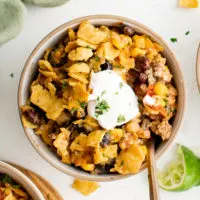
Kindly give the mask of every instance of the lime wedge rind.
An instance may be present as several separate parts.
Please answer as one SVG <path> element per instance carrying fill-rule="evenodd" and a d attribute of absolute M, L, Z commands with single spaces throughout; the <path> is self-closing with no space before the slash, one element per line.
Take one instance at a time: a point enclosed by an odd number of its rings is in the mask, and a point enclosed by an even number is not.
<path fill-rule="evenodd" d="M 158 182 L 160 187 L 165 190 L 170 191 L 184 191 L 189 189 L 194 186 L 200 185 L 200 159 L 196 156 L 195 156 L 193 152 L 186 147 L 179 144 L 177 146 L 177 156 L 176 160 L 171 162 L 166 168 L 167 169 L 163 172 L 158 172 Z"/>

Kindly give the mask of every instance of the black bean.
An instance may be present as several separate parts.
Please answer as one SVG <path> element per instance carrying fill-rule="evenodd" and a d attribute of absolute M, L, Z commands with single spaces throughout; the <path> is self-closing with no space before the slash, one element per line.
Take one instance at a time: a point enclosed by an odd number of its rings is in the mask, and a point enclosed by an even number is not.
<path fill-rule="evenodd" d="M 146 83 L 148 77 L 147 76 L 145 73 L 140 73 L 139 77 L 139 81 L 142 83 Z"/>
<path fill-rule="evenodd" d="M 63 96 L 63 91 L 62 90 L 58 90 L 57 92 L 56 90 L 56 95 L 58 98 L 62 98 Z"/>
<path fill-rule="evenodd" d="M 24 116 L 28 119 L 27 120 L 34 124 L 38 125 L 42 124 L 43 119 L 41 117 L 39 114 L 39 113 L 32 109 L 28 109 L 30 110 L 26 110 L 24 114 L 26 115 Z"/>
<path fill-rule="evenodd" d="M 95 169 L 95 173 L 100 175 L 101 174 L 110 174 L 110 168 L 111 170 L 114 166 L 114 163 L 113 165 L 109 165 L 105 164 L 106 165 L 102 165 L 98 164 L 100 165 L 96 165 Z"/>
<path fill-rule="evenodd" d="M 108 133 L 106 133 L 103 138 L 100 144 L 102 147 L 106 147 L 110 142 L 110 134 Z"/>
<path fill-rule="evenodd" d="M 134 30 L 129 26 L 125 25 L 123 29 L 124 34 L 129 36 L 133 36 L 134 32 Z"/>
<path fill-rule="evenodd" d="M 149 69 L 150 65 L 149 59 L 147 57 L 141 56 L 142 57 L 137 57 L 135 61 L 135 65 L 136 69 L 138 69 L 144 71 L 148 69 Z"/>
<path fill-rule="evenodd" d="M 112 70 L 113 68 L 113 67 L 107 60 L 105 63 L 100 65 L 102 71 L 105 70 Z"/>

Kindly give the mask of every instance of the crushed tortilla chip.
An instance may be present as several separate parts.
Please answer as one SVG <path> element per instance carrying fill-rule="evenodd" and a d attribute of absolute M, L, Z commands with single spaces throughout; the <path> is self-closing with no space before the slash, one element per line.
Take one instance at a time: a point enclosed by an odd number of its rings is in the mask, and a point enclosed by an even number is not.
<path fill-rule="evenodd" d="M 107 36 L 106 32 L 100 30 L 96 28 L 88 21 L 85 21 L 81 23 L 79 29 L 77 33 L 78 38 L 80 38 L 86 41 L 96 45 L 104 41 L 104 40 Z"/>
<path fill-rule="evenodd" d="M 58 99 L 56 96 L 52 96 L 49 92 L 40 85 L 36 85 L 32 87 L 32 93 L 30 98 L 32 103 L 36 105 L 46 112 L 47 119 L 48 118 L 54 120 L 56 120 L 59 115 L 61 114 L 64 109 L 62 100 Z"/>
<path fill-rule="evenodd" d="M 197 0 L 179 0 L 179 6 L 185 8 L 197 8 L 199 5 L 199 1 Z"/>
<path fill-rule="evenodd" d="M 100 187 L 98 183 L 94 182 L 87 181 L 83 180 L 75 179 L 73 184 L 72 187 L 73 188 L 78 191 L 82 194 L 87 196 L 94 192 L 95 191 Z"/>
<path fill-rule="evenodd" d="M 146 147 L 141 146 L 141 145 L 136 144 L 132 144 L 128 149 L 122 150 L 116 160 L 115 169 L 115 170 L 121 174 L 125 174 L 138 173 L 141 167 L 141 166 L 145 159 L 146 153 Z"/>

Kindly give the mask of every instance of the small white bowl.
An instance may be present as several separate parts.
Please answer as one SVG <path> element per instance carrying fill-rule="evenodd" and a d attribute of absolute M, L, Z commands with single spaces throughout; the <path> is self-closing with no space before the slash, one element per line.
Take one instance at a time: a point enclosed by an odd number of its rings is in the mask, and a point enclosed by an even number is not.
<path fill-rule="evenodd" d="M 0 161 L 0 173 L 9 175 L 11 178 L 21 185 L 34 200 L 45 200 L 45 199 L 40 191 L 36 186 L 30 179 L 17 169 L 14 167 L 4 162 Z"/>
<path fill-rule="evenodd" d="M 30 86 L 35 76 L 34 76 L 37 70 L 37 63 L 44 53 L 47 48 L 56 44 L 66 33 L 68 28 L 77 28 L 80 23 L 84 20 L 89 20 L 92 24 L 97 25 L 106 25 L 110 26 L 117 23 L 121 22 L 132 27 L 136 32 L 148 35 L 156 42 L 160 44 L 165 48 L 163 53 L 167 60 L 170 69 L 174 77 L 174 81 L 176 86 L 178 90 L 178 104 L 177 113 L 174 120 L 173 125 L 173 129 L 171 138 L 167 141 L 163 142 L 156 150 L 156 158 L 158 158 L 170 147 L 174 140 L 182 123 L 185 109 L 185 88 L 182 74 L 178 63 L 174 55 L 162 38 L 150 29 L 143 25 L 133 20 L 122 17 L 110 15 L 95 15 L 93 16 L 89 16 L 73 20 L 62 25 L 54 30 L 50 33 L 38 44 L 29 57 L 26 63 L 22 73 L 19 86 L 18 97 L 18 103 L 20 115 L 21 115 L 20 106 L 25 105 L 30 93 Z M 90 180 L 91 181 L 109 181 L 121 179 L 131 175 L 120 175 L 116 174 L 104 175 L 93 175 L 78 169 L 66 164 L 62 163 L 56 154 L 49 149 L 46 144 L 42 141 L 40 137 L 36 135 L 32 129 L 26 128 L 24 127 L 25 132 L 31 142 L 40 155 L 56 168 L 65 173 L 77 178 Z M 146 164 L 144 164 L 141 169 L 141 171 L 146 168 Z"/>

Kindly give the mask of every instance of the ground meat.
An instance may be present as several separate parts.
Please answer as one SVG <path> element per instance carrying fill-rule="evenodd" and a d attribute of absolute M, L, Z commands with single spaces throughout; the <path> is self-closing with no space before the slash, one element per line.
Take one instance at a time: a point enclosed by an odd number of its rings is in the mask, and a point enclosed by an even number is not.
<path fill-rule="evenodd" d="M 146 84 L 142 83 L 144 84 L 137 85 L 135 86 L 134 91 L 137 96 L 142 98 L 146 95 L 147 89 L 148 89 Z"/>
<path fill-rule="evenodd" d="M 149 85 L 151 85 L 155 84 L 156 80 L 156 78 L 154 76 L 153 69 L 151 68 L 145 71 L 145 73 L 146 73 Z"/>
<path fill-rule="evenodd" d="M 151 125 L 151 130 L 156 134 L 160 136 L 161 136 L 161 137 L 163 141 L 169 139 L 172 133 L 172 127 L 169 123 L 168 120 L 163 120 L 162 122 L 156 121 L 154 121 Z"/>
<path fill-rule="evenodd" d="M 167 98 L 169 106 L 170 105 L 174 105 L 176 101 L 177 91 L 173 86 L 169 85 L 168 86 L 168 98 Z"/>
<path fill-rule="evenodd" d="M 141 128 L 140 129 L 137 133 L 139 139 L 140 138 L 149 139 L 151 137 L 151 133 L 149 129 L 151 124 L 150 120 L 146 118 L 142 120 Z"/>
<path fill-rule="evenodd" d="M 130 145 L 132 145 L 138 138 L 136 134 L 137 133 L 131 133 L 133 134 L 129 133 L 124 133 L 124 134 L 123 138 L 119 141 L 119 147 L 122 149 L 126 149 L 130 147 Z"/>
<path fill-rule="evenodd" d="M 138 138 L 147 139 L 151 138 L 151 133 L 149 129 L 143 130 L 145 129 L 141 129 L 137 134 Z"/>
<path fill-rule="evenodd" d="M 169 82 L 171 81 L 172 77 L 171 73 L 170 72 L 166 66 L 166 58 L 164 58 L 159 54 L 158 54 L 155 59 L 153 63 L 154 75 L 156 77 L 163 81 L 168 83 Z"/>

